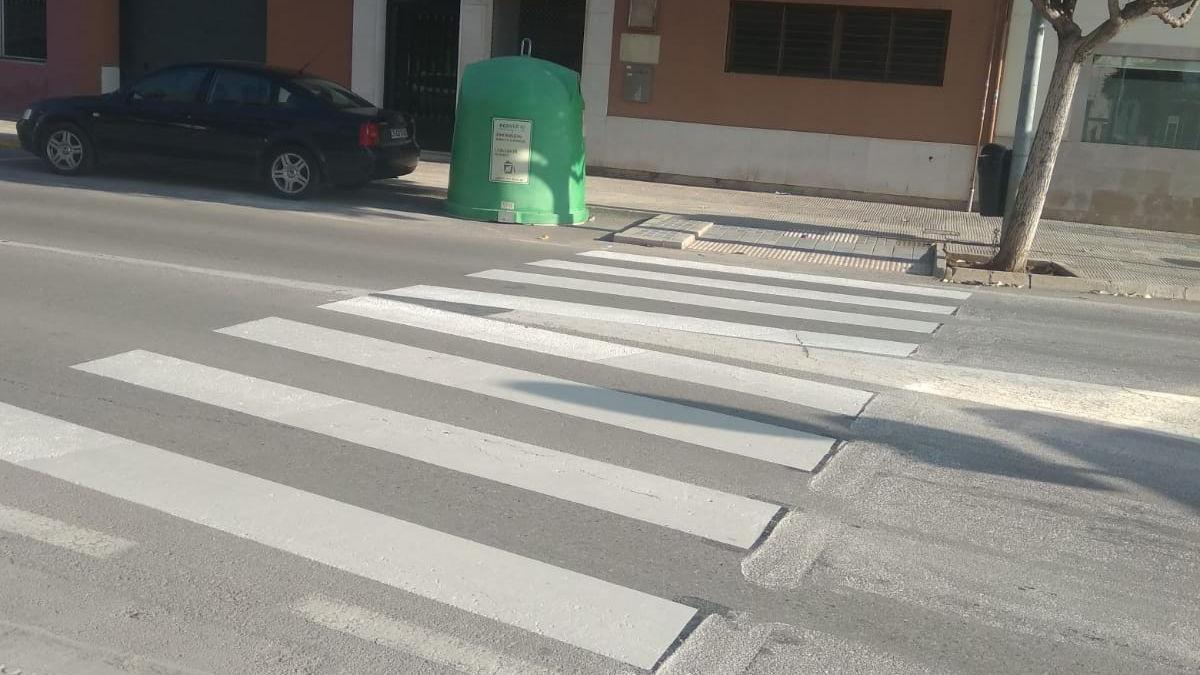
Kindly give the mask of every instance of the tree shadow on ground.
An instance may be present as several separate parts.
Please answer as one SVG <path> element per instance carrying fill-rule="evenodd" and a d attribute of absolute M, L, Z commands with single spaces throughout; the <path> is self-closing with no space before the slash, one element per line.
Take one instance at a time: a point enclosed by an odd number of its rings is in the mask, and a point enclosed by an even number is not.
<path fill-rule="evenodd" d="M 1021 446 L 977 433 L 870 416 L 853 421 L 848 417 L 796 406 L 802 412 L 790 417 L 714 403 L 698 398 L 666 397 L 622 388 L 621 392 L 770 424 L 761 431 L 791 438 L 797 430 L 849 441 L 884 443 L 912 460 L 944 468 L 1108 493 L 1123 492 L 1136 485 L 1200 513 L 1200 439 L 1101 423 L 1045 413 L 986 407 L 970 407 L 958 411 L 984 426 L 1022 436 L 1030 442 Z M 580 405 L 598 407 L 611 406 L 612 397 L 598 397 L 592 388 L 570 383 L 526 382 L 509 383 L 512 388 Z M 612 407 L 606 409 L 626 413 L 652 414 L 648 411 Z M 683 417 L 660 417 L 665 423 L 685 422 Z M 718 423 L 713 418 L 699 423 Z"/>

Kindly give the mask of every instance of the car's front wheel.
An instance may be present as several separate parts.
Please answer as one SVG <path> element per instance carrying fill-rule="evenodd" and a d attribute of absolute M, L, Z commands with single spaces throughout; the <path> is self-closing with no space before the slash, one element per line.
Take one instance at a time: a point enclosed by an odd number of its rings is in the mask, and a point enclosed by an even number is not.
<path fill-rule="evenodd" d="M 51 171 L 65 175 L 79 175 L 91 169 L 95 161 L 94 150 L 90 140 L 80 128 L 72 124 L 60 124 L 50 127 L 43 136 L 42 155 Z"/>
<path fill-rule="evenodd" d="M 320 183 L 319 169 L 312 155 L 303 149 L 295 147 L 286 147 L 274 151 L 268 160 L 266 175 L 268 187 L 278 196 L 290 199 L 305 199 L 315 193 Z"/>

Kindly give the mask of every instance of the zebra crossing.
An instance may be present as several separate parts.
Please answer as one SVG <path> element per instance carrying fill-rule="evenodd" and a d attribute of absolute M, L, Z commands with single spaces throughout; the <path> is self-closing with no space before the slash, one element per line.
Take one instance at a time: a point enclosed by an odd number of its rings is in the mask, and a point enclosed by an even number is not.
<path fill-rule="evenodd" d="M 815 380 L 505 320 L 510 313 L 535 313 L 743 338 L 794 349 L 823 348 L 904 358 L 951 318 L 969 294 L 954 290 L 838 278 L 609 251 L 588 251 L 578 260 L 539 260 L 520 270 L 486 270 L 466 276 L 462 287 L 410 286 L 321 305 L 322 314 L 460 340 L 519 354 L 546 355 L 680 388 L 690 397 L 669 399 L 512 366 L 289 318 L 270 316 L 215 329 L 231 350 L 252 346 L 333 365 L 348 383 L 361 373 L 467 394 L 581 421 L 675 445 L 688 456 L 716 455 L 794 473 L 803 482 L 840 442 L 805 420 L 814 416 L 854 419 L 876 393 L 846 384 Z M 698 607 L 539 560 L 536 552 L 492 546 L 230 468 L 0 402 L 0 461 L 256 543 L 647 671 L 655 667 L 698 619 Z M 200 358 L 137 349 L 73 365 L 77 372 L 415 462 L 733 548 L 743 554 L 768 535 L 788 505 L 588 457 L 568 441 L 548 447 L 202 363 Z M 402 620 L 383 618 L 330 597 L 312 597 L 289 609 L 322 626 L 380 641 L 449 667 L 492 672 L 462 656 L 465 642 Z M 105 560 L 136 545 L 115 533 L 98 533 L 0 505 L 0 529 Z M 770 422 L 706 399 L 721 391 L 786 406 L 795 416 Z M 537 666 L 510 659 L 498 672 L 539 672 Z M 638 309 L 617 306 L 614 298 L 638 304 Z"/>

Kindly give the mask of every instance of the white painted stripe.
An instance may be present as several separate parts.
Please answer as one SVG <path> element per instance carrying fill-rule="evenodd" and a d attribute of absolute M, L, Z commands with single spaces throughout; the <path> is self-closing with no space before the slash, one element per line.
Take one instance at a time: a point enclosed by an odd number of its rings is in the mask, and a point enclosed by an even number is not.
<path fill-rule="evenodd" d="M 651 668 L 696 613 L 693 608 L 321 496 L 0 403 L 0 459 L 32 470 L 314 561 L 643 668 Z"/>
<path fill-rule="evenodd" d="M 489 270 L 468 275 L 477 278 L 517 283 L 656 301 L 823 322 L 909 332 L 932 333 L 939 327 L 939 323 L 819 309 L 693 293 L 582 279 L 500 270 Z"/>
<path fill-rule="evenodd" d="M 382 297 L 368 295 L 322 305 L 321 308 L 346 314 L 460 336 L 494 344 L 561 357 L 591 362 L 597 362 L 642 353 L 640 348 L 537 328 L 533 328 L 488 318 L 444 310 Z"/>
<path fill-rule="evenodd" d="M 843 415 L 857 416 L 873 396 L 871 392 L 670 353 L 653 351 L 478 316 L 462 314 L 384 298 L 364 296 L 328 304 L 322 308 L 343 313 L 551 355 L 604 365 L 632 372 L 734 391 L 774 399 Z"/>
<path fill-rule="evenodd" d="M 361 607 L 331 600 L 315 595 L 295 604 L 293 611 L 312 623 L 374 643 L 409 653 L 426 661 L 448 667 L 467 675 L 555 675 L 553 671 L 432 629 L 396 619 Z"/>
<path fill-rule="evenodd" d="M 377 296 L 421 299 L 534 312 L 699 333 L 767 341 L 796 346 L 816 347 L 897 356 L 908 356 L 917 348 L 917 344 L 836 334 L 796 330 L 644 311 L 450 288 L 430 286 L 412 286 L 383 292 Z"/>
<path fill-rule="evenodd" d="M 728 453 L 811 471 L 832 448 L 834 439 L 651 398 L 358 335 L 274 318 L 222 329 L 218 332 L 341 362 L 478 393 L 584 419 L 589 419 Z"/>
<path fill-rule="evenodd" d="M 20 510 L 0 504 L 0 530 L 99 559 L 109 558 L 135 546 L 134 542 L 86 528 L 74 526 L 48 517 Z"/>
<path fill-rule="evenodd" d="M 86 371 L 191 399 L 431 464 L 748 549 L 757 539 L 778 510 L 778 506 L 488 434 L 146 352 L 133 352 L 77 366 Z M 375 355 L 383 359 L 390 358 L 382 350 Z"/>
<path fill-rule="evenodd" d="M 621 324 L 528 311 L 514 311 L 501 314 L 504 319 L 550 330 L 592 335 L 600 338 L 629 340 L 634 342 L 747 363 L 834 378 L 849 377 L 868 386 L 884 389 L 904 389 L 996 407 L 1074 417 L 1106 424 L 1142 429 L 1157 433 L 1200 439 L 1200 396 L 1128 388 L 994 370 L 839 351 L 809 349 L 806 359 L 767 343 L 677 332 L 646 326 Z"/>
<path fill-rule="evenodd" d="M 889 299 L 778 286 L 650 271 L 640 269 L 608 266 L 557 260 L 543 260 L 527 263 L 531 266 L 626 278 L 632 278 L 725 290 L 787 297 L 800 299 L 922 313 L 949 315 L 955 312 L 954 306 Z"/>
<path fill-rule="evenodd" d="M 848 278 L 827 276 L 711 263 L 687 259 L 679 259 L 623 253 L 612 251 L 597 250 L 580 253 L 579 255 L 595 258 L 662 266 L 739 275 L 795 281 L 823 285 L 874 290 L 895 293 L 962 300 L 968 299 L 971 293 L 946 289 L 868 281 Z"/>

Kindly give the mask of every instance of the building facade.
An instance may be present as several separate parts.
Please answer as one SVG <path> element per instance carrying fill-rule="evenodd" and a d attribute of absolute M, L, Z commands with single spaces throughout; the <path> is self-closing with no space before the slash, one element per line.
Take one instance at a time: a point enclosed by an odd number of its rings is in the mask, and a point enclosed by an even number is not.
<path fill-rule="evenodd" d="M 188 60 L 215 59 L 247 60 L 294 67 L 309 64 L 309 71 L 347 83 L 351 80 L 352 0 L 239 0 L 235 4 L 222 0 L 0 0 L 0 34 L 6 37 L 0 44 L 0 113 L 17 113 L 32 101 L 43 97 L 94 94 L 110 91 L 154 68 Z"/>
<path fill-rule="evenodd" d="M 581 72 L 589 162 L 595 170 L 673 181 L 795 191 L 961 208 L 975 201 L 975 158 L 982 143 L 1012 140 L 1030 6 L 1028 0 L 485 0 L 55 0 L 0 0 L 8 13 L 44 6 L 44 55 L 0 57 L 0 112 L 14 112 L 40 96 L 100 92 L 166 63 L 202 59 L 241 59 L 299 68 L 342 82 L 376 103 L 414 114 L 423 146 L 435 150 L 450 149 L 458 82 L 467 64 L 495 56 L 518 54 L 525 42 L 535 54 Z M 1104 49 L 1083 79 L 1048 207 L 1053 217 L 1200 232 L 1197 88 L 1200 24 L 1177 32 L 1146 20 Z M 1103 3 L 1081 3 L 1082 23 L 1102 20 Z M 28 37 L 12 43 L 29 52 Z M 25 34 L 38 28 L 21 18 Z"/>
<path fill-rule="evenodd" d="M 48 0 L 0 0 L 0 114 L 17 112 L 30 101 L 45 97 L 100 92 L 104 77 L 110 87 L 119 61 L 118 24 L 118 0 L 51 0 L 53 11 L 45 5 Z"/>
<path fill-rule="evenodd" d="M 580 70 L 585 101 L 589 162 L 593 168 L 668 180 L 757 187 L 786 186 L 819 193 L 961 207 L 969 201 L 978 145 L 991 139 L 1009 6 L 1009 0 L 851 0 L 830 4 L 711 0 L 461 0 L 458 70 L 479 59 L 518 53 L 522 39 L 530 40 L 533 54 Z M 385 0 L 358 0 L 355 36 L 355 90 L 387 101 L 386 33 L 372 33 L 396 3 Z M 792 32 L 808 24 L 807 49 L 788 49 L 786 43 L 802 44 Z"/>
<path fill-rule="evenodd" d="M 1086 64 L 1074 100 L 1068 130 L 1060 151 L 1046 207 L 1047 217 L 1132 227 L 1200 234 L 1200 20 L 1179 29 L 1171 29 L 1151 17 L 1130 25 Z M 1002 143 L 1010 143 L 1015 123 L 1031 7 L 1027 0 L 1016 0 L 1006 59 L 1012 68 L 1002 84 L 998 131 Z M 1088 32 L 1108 17 L 1104 3 L 1079 3 L 1077 22 Z M 1053 30 L 1047 28 L 1038 107 L 1040 111 L 1058 43 Z"/>
<path fill-rule="evenodd" d="M 634 32 L 627 24 L 631 0 L 618 0 L 608 112 L 595 158 L 599 164 L 648 172 L 790 186 L 840 196 L 861 196 L 958 207 L 969 201 L 977 146 L 990 138 L 996 84 L 1005 13 L 1002 2 L 987 0 L 899 1 L 859 0 L 828 5 L 701 0 L 661 3 L 656 33 Z M 647 67 L 653 90 L 644 101 L 627 94 L 639 67 Z"/>

